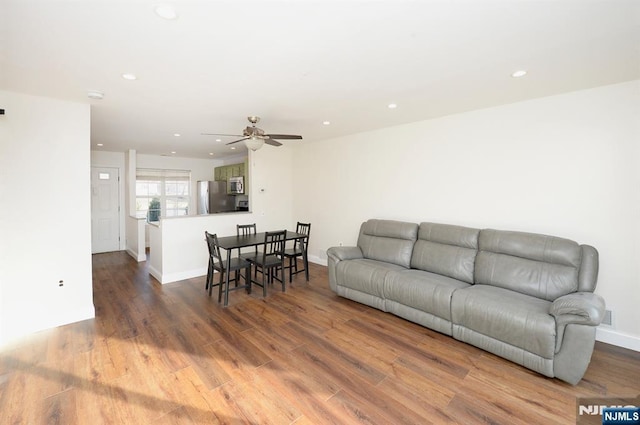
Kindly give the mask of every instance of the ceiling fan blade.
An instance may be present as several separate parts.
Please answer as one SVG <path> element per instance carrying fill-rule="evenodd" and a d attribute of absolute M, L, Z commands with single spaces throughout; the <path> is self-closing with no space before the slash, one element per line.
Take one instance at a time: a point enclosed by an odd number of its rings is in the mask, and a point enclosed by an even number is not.
<path fill-rule="evenodd" d="M 248 139 L 251 137 L 245 137 L 228 143 L 225 144 L 228 145 L 234 144 Z"/>
<path fill-rule="evenodd" d="M 265 140 L 264 138 L 265 143 L 274 146 L 280 146 L 283 144 L 279 142 L 270 138 L 266 138 Z"/>
<path fill-rule="evenodd" d="M 264 135 L 272 139 L 281 139 L 285 140 L 290 139 L 302 139 L 302 136 L 298 135 L 275 134 L 274 134 L 266 134 Z"/>
<path fill-rule="evenodd" d="M 201 133 L 201 135 L 205 135 L 220 136 L 226 136 L 239 137 L 243 137 L 243 135 L 231 134 L 226 134 L 208 133 Z"/>

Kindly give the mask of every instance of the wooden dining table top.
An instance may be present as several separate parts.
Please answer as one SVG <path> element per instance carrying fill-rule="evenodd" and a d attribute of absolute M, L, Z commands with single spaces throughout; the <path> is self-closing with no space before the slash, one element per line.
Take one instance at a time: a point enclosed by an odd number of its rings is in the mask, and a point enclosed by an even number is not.
<path fill-rule="evenodd" d="M 218 245 L 225 250 L 262 245 L 265 243 L 265 234 L 268 232 L 259 232 L 259 233 L 248 235 L 218 237 Z M 287 230 L 285 240 L 294 240 L 307 237 L 307 235 Z"/>

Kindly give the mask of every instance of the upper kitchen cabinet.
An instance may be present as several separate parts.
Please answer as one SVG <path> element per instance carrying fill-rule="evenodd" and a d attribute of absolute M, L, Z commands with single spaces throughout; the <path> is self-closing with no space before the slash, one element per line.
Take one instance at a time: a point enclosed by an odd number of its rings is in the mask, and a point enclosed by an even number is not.
<path fill-rule="evenodd" d="M 239 164 L 234 164 L 223 166 L 216 167 L 214 170 L 214 180 L 219 181 L 227 181 L 231 177 L 246 177 L 245 172 L 245 163 L 237 163 Z"/>

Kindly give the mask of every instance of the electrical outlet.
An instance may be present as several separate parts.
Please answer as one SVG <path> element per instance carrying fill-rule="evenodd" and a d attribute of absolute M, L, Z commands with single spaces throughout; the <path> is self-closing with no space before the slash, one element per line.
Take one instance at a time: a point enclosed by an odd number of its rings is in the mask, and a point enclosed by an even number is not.
<path fill-rule="evenodd" d="M 611 310 L 605 310 L 604 318 L 603 319 L 602 324 L 604 325 L 613 326 L 613 315 Z"/>

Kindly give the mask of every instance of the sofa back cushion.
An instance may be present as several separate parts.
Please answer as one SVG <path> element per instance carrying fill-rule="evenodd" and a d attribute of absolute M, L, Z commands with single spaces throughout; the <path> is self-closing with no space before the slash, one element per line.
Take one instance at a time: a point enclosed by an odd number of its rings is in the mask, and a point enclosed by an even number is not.
<path fill-rule="evenodd" d="M 432 272 L 473 284 L 474 278 L 474 267 L 478 246 L 478 237 L 480 230 L 461 226 L 431 223 L 420 223 L 418 238 L 415 245 L 411 261 L 411 268 Z"/>
<path fill-rule="evenodd" d="M 578 289 L 578 279 L 581 262 L 582 250 L 577 243 L 567 239 L 530 233 L 485 229 L 480 232 L 479 241 L 479 252 L 476 260 L 475 283 L 493 285 L 551 301 L 563 295 L 574 292 Z"/>
<path fill-rule="evenodd" d="M 362 224 L 360 231 L 357 245 L 362 251 L 365 258 L 396 264 L 404 267 L 409 268 L 414 244 L 417 238 L 418 230 L 418 224 L 412 223 L 389 220 L 370 219 Z"/>

